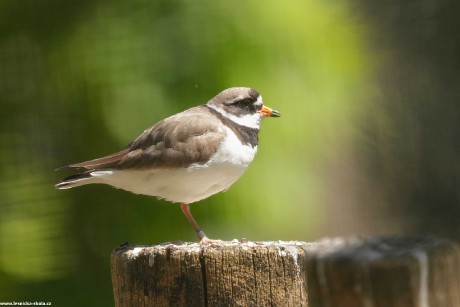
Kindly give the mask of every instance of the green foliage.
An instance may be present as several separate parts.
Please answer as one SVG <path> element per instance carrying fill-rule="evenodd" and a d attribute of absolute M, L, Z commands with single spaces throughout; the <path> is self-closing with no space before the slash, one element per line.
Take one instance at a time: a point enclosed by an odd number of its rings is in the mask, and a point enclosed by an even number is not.
<path fill-rule="evenodd" d="M 189 107 L 203 103 L 223 89 L 233 86 L 251 86 L 262 92 L 266 104 L 281 111 L 283 117 L 278 120 L 266 120 L 262 129 L 258 156 L 243 178 L 228 191 L 192 206 L 197 219 L 210 236 L 228 240 L 245 237 L 251 240 L 309 240 L 317 235 L 325 213 L 321 204 L 328 188 L 320 174 L 323 158 L 332 155 L 353 137 L 353 120 L 362 107 L 362 91 L 369 65 L 363 45 L 363 26 L 355 20 L 344 3 L 317 1 L 204 1 L 197 3 L 182 1 L 129 1 L 123 2 L 42 0 L 38 1 L 4 1 L 0 6 L 0 84 L 1 121 L 0 142 L 0 301 L 37 299 L 64 306 L 106 306 L 112 304 L 108 255 L 120 243 L 145 244 L 176 240 L 195 240 L 193 232 L 176 205 L 102 186 L 85 187 L 69 191 L 54 191 L 53 186 L 65 173 L 54 173 L 53 169 L 62 165 L 89 159 L 116 151 L 158 120 Z"/>

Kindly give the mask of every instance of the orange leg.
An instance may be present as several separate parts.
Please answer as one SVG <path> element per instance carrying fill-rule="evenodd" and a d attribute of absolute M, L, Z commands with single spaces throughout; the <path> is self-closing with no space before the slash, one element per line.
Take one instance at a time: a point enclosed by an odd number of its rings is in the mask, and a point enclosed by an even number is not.
<path fill-rule="evenodd" d="M 183 203 L 180 206 L 180 207 L 182 211 L 194 229 L 200 241 L 200 243 L 212 243 L 223 242 L 220 240 L 214 240 L 208 239 L 204 232 L 201 229 L 195 220 L 190 211 L 190 209 L 189 204 Z"/>

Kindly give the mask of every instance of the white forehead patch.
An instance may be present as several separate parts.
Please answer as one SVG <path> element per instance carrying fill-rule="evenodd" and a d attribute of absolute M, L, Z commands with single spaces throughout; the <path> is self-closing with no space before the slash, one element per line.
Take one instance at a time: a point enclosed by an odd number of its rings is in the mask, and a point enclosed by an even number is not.
<path fill-rule="evenodd" d="M 259 95 L 255 103 L 253 104 L 257 106 L 261 106 L 263 103 L 262 95 Z"/>

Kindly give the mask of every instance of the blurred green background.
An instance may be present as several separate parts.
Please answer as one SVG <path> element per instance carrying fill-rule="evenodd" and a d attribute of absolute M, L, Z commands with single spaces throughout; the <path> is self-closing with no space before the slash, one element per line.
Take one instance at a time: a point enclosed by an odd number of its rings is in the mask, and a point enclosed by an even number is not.
<path fill-rule="evenodd" d="M 113 306 L 109 259 L 111 251 L 121 243 L 146 244 L 177 240 L 196 241 L 196 236 L 177 205 L 99 185 L 63 191 L 52 188 L 67 172 L 54 172 L 56 167 L 109 154 L 125 146 L 142 131 L 164 117 L 205 102 L 226 87 L 251 86 L 263 94 L 266 105 L 281 110 L 282 118 L 263 122 L 258 155 L 246 174 L 228 191 L 191 206 L 195 217 L 210 237 L 227 239 L 314 241 L 326 236 L 431 234 L 460 239 L 460 111 L 460 9 L 459 1 L 320 1 L 316 0 L 274 1 L 66 1 L 49 0 L 33 1 L 1 0 L 0 11 L 0 301 L 51 301 L 54 306 Z"/>

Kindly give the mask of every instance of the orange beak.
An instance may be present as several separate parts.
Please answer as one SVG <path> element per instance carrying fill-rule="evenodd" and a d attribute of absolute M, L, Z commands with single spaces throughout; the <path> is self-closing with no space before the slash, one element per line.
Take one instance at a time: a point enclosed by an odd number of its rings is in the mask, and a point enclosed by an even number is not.
<path fill-rule="evenodd" d="M 275 110 L 265 106 L 264 106 L 257 112 L 267 117 L 280 117 L 281 115 L 279 111 Z"/>

